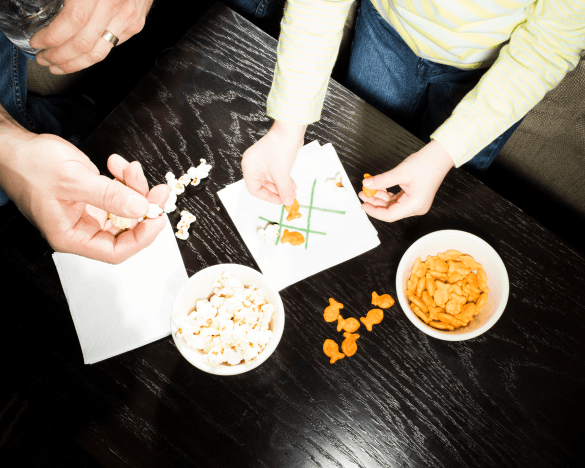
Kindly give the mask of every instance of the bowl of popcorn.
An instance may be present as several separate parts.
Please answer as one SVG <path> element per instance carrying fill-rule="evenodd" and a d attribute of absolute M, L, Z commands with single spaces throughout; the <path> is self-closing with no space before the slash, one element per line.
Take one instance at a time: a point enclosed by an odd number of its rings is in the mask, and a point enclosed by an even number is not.
<path fill-rule="evenodd" d="M 284 327 L 284 307 L 278 292 L 262 274 L 252 268 L 235 264 L 220 264 L 202 270 L 191 277 L 178 293 L 171 312 L 171 331 L 175 344 L 183 356 L 193 365 L 203 371 L 218 375 L 232 375 L 244 373 L 258 367 L 274 352 L 281 338 Z"/>
<path fill-rule="evenodd" d="M 426 334 L 443 340 L 456 341 L 471 339 L 480 335 L 492 327 L 502 315 L 507 303 L 509 292 L 509 281 L 507 272 L 503 262 L 495 250 L 481 238 L 466 232 L 454 230 L 443 230 L 426 235 L 415 242 L 404 254 L 399 264 L 396 279 L 396 287 L 398 300 L 405 314 L 414 325 Z"/>

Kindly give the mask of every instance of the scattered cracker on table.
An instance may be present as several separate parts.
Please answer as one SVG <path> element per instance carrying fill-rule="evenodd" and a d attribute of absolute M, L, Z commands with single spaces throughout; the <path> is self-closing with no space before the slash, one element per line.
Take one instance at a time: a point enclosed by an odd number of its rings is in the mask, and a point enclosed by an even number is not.
<path fill-rule="evenodd" d="M 338 302 L 333 298 L 329 298 L 330 305 L 325 308 L 324 313 L 324 318 L 326 322 L 332 322 L 336 321 L 339 314 L 339 310 L 345 306 L 343 304 Z"/>
<path fill-rule="evenodd" d="M 394 305 L 395 301 L 389 294 L 378 295 L 376 291 L 372 291 L 372 299 L 371 303 L 376 306 L 381 307 L 379 308 L 385 309 L 389 308 Z"/>
<path fill-rule="evenodd" d="M 373 325 L 381 323 L 383 319 L 384 315 L 382 309 L 373 309 L 367 312 L 366 317 L 361 317 L 360 320 L 366 327 L 371 333 Z"/>
<path fill-rule="evenodd" d="M 304 236 L 299 232 L 294 231 L 289 233 L 288 229 L 285 229 L 283 234 L 281 238 L 281 244 L 287 243 L 287 242 L 294 246 L 298 246 L 304 244 L 305 240 Z"/>
<path fill-rule="evenodd" d="M 342 343 L 341 347 L 343 352 L 346 356 L 350 357 L 354 355 L 357 351 L 357 347 L 356 340 L 360 338 L 361 335 L 348 332 L 346 332 L 342 335 L 346 338 Z"/>
<path fill-rule="evenodd" d="M 337 327 L 337 331 L 346 330 L 344 331 L 352 333 L 358 330 L 361 325 L 359 321 L 353 317 L 349 317 L 344 320 L 340 313 L 337 317 L 338 324 Z"/>
<path fill-rule="evenodd" d="M 323 345 L 323 351 L 326 356 L 330 357 L 330 363 L 332 364 L 336 362 L 336 361 L 345 357 L 345 354 L 339 352 L 339 348 L 338 344 L 334 341 L 330 339 L 326 339 Z"/>

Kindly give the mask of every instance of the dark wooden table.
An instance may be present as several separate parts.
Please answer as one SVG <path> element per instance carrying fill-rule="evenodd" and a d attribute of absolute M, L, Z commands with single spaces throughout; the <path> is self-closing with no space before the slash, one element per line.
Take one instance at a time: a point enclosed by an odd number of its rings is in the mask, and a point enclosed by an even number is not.
<path fill-rule="evenodd" d="M 447 176 L 428 215 L 388 224 L 373 220 L 383 245 L 370 252 L 283 290 L 287 319 L 284 334 L 275 354 L 255 371 L 232 377 L 216 377 L 199 371 L 182 358 L 170 338 L 92 366 L 83 365 L 81 352 L 49 249 L 19 214 L 0 225 L 1 254 L 0 269 L 4 301 L 1 323 L 2 381 L 5 389 L 18 388 L 40 415 L 38 441 L 55 431 L 73 440 L 103 466 L 299 467 L 478 466 L 492 467 L 577 466 L 583 419 L 585 332 L 585 259 L 514 206 L 463 171 L 454 170 Z M 197 215 L 198 222 L 189 240 L 179 244 L 189 275 L 211 265 L 228 262 L 256 266 L 217 196 L 218 190 L 241 178 L 240 155 L 266 132 L 271 123 L 264 111 L 273 73 L 276 42 L 221 4 L 216 4 L 92 135 L 84 150 L 104 168 L 107 156 L 115 152 L 142 163 L 150 183 L 163 183 L 167 170 L 178 174 L 205 157 L 214 167 L 208 183 L 181 196 L 179 206 Z M 332 337 L 331 327 L 322 321 L 322 311 L 331 295 L 353 310 L 366 307 L 372 289 L 395 295 L 395 272 L 403 252 L 419 237 L 440 229 L 460 229 L 481 236 L 500 253 L 510 276 L 510 299 L 501 320 L 484 335 L 466 342 L 446 342 L 428 337 L 411 324 L 397 304 L 387 311 L 375 333 L 362 333 L 358 353 L 331 366 L 321 350 L 324 339 Z M 331 82 L 320 122 L 308 128 L 307 141 L 333 142 L 356 189 L 364 172 L 383 173 L 422 146 L 421 142 L 335 82 Z M 9 296 L 18 298 L 18 305 L 7 307 Z"/>

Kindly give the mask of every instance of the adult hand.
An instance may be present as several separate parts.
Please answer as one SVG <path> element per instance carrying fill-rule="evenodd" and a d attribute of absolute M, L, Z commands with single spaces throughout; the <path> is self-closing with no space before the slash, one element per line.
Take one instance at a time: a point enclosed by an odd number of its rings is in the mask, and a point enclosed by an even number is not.
<path fill-rule="evenodd" d="M 108 168 L 119 181 L 100 175 L 95 165 L 81 152 L 71 144 L 54 135 L 36 135 L 24 132 L 13 138 L 1 161 L 0 184 L 19 209 L 41 232 L 55 251 L 72 253 L 113 264 L 120 263 L 151 244 L 164 227 L 164 218 L 146 219 L 139 223 L 135 221 L 131 229 L 123 232 L 111 225 L 108 213 L 134 219 L 143 217 L 148 210 L 148 203 L 156 203 L 162 208 L 170 193 L 167 185 L 159 185 L 149 191 L 146 179 L 138 162 L 129 163 L 119 156 L 113 154 L 108 161 Z"/>
<path fill-rule="evenodd" d="M 106 30 L 119 38 L 119 45 L 142 30 L 145 23 L 145 19 L 153 0 L 65 0 L 63 7 L 49 25 L 36 32 L 31 39 L 29 44 L 36 49 L 43 49 L 36 56 L 37 63 L 44 66 L 48 66 L 50 71 L 55 74 L 71 73 L 88 67 L 104 59 L 113 47 L 111 43 L 101 37 Z"/>
<path fill-rule="evenodd" d="M 445 176 L 454 164 L 452 159 L 442 145 L 433 139 L 432 141 L 417 152 L 411 155 L 395 168 L 387 172 L 370 178 L 364 179 L 363 184 L 367 189 L 375 189 L 379 191 L 372 197 L 366 197 L 364 193 L 360 191 L 359 196 L 364 202 L 362 208 L 370 216 L 388 222 L 392 222 L 411 216 L 422 215 L 428 212 L 437 191 Z M 387 191 L 386 189 L 397 185 L 402 189 L 396 194 Z"/>
<path fill-rule="evenodd" d="M 279 204 L 291 205 L 296 197 L 296 184 L 292 179 L 290 175 L 297 153 L 304 144 L 304 133 L 306 129 L 305 125 L 291 124 L 275 121 L 269 132 L 244 153 L 242 161 L 242 169 L 247 189 L 253 196 L 272 203 Z"/>

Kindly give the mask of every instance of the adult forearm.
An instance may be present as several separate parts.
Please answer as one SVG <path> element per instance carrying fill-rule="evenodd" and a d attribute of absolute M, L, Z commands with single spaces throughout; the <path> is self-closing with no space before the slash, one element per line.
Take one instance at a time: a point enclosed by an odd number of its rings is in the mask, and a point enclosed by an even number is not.
<path fill-rule="evenodd" d="M 27 138 L 30 133 L 17 123 L 0 104 L 0 187 L 6 189 L 12 168 L 16 165 L 11 151 L 14 146 Z"/>

